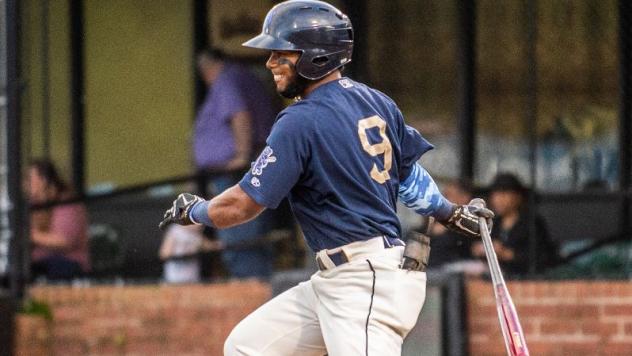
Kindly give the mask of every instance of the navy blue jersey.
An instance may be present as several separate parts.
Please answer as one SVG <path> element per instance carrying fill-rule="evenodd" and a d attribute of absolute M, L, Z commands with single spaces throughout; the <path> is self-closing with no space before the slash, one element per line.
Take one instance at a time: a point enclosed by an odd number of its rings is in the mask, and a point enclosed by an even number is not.
<path fill-rule="evenodd" d="M 239 184 L 244 191 L 258 203 L 269 208 L 275 208 L 286 195 L 309 245 L 315 252 L 382 235 L 395 238 L 400 237 L 401 227 L 395 210 L 400 180 L 407 178 L 420 156 L 433 147 L 415 129 L 405 124 L 401 112 L 393 101 L 381 92 L 346 78 L 324 84 L 317 88 L 305 99 L 291 105 L 280 113 L 266 142 L 267 146 Z"/>

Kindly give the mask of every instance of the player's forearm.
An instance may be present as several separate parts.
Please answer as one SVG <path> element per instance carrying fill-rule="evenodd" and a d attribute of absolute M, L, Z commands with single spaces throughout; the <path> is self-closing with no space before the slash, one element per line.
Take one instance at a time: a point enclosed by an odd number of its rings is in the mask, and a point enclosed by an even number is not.
<path fill-rule="evenodd" d="M 264 207 L 257 204 L 237 185 L 235 185 L 209 201 L 197 204 L 193 207 L 191 216 L 195 222 L 220 229 L 227 228 L 246 222 L 254 218 L 264 210 Z"/>
<path fill-rule="evenodd" d="M 226 228 L 246 222 L 256 217 L 260 212 L 253 209 L 247 209 L 239 203 L 240 199 L 230 190 L 235 190 L 235 186 L 224 193 L 212 199 L 210 202 L 208 210 L 208 214 L 217 228 Z"/>
<path fill-rule="evenodd" d="M 404 205 L 422 215 L 435 217 L 439 221 L 448 220 L 455 206 L 441 194 L 435 182 L 425 169 L 420 164 L 415 164 L 409 176 L 400 184 L 399 193 L 399 197 Z"/>

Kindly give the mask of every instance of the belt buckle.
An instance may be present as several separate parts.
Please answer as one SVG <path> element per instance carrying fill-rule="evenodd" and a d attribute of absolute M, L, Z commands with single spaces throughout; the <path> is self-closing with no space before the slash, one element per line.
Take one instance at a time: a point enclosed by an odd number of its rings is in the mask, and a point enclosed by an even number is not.
<path fill-rule="evenodd" d="M 329 257 L 334 264 L 335 266 L 339 266 L 345 263 L 349 262 L 349 259 L 345 253 L 344 250 L 340 250 L 340 251 L 335 253 L 331 255 L 329 255 Z"/>

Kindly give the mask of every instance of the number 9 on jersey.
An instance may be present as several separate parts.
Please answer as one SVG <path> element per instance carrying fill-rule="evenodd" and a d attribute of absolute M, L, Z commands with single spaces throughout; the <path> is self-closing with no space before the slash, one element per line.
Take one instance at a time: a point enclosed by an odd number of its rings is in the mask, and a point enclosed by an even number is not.
<path fill-rule="evenodd" d="M 384 170 L 379 170 L 376 163 L 374 163 L 369 175 L 376 181 L 381 184 L 385 183 L 390 177 L 389 171 L 392 165 L 392 146 L 390 141 L 386 134 L 386 121 L 376 115 L 358 121 L 358 135 L 364 150 L 370 155 L 374 157 L 380 155 L 384 155 Z M 382 139 L 380 143 L 371 144 L 367 136 L 367 130 L 375 127 L 379 128 L 379 134 Z"/>

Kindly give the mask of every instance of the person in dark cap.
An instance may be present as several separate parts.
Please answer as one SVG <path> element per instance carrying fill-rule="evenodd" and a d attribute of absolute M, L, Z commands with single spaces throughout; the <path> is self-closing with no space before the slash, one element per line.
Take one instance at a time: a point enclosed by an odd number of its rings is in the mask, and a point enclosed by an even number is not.
<path fill-rule="evenodd" d="M 550 238 L 544 219 L 536 215 L 535 225 L 536 261 L 529 261 L 529 218 L 528 207 L 526 203 L 528 190 L 514 174 L 504 172 L 498 174 L 494 179 L 490 187 L 490 193 L 489 197 L 490 207 L 496 215 L 493 226 L 492 237 L 496 254 L 504 272 L 509 275 L 518 276 L 528 274 L 530 263 L 535 263 L 536 272 L 541 272 L 557 260 L 557 247 Z M 472 247 L 472 255 L 484 258 L 485 254 L 481 241 L 476 241 Z"/>

